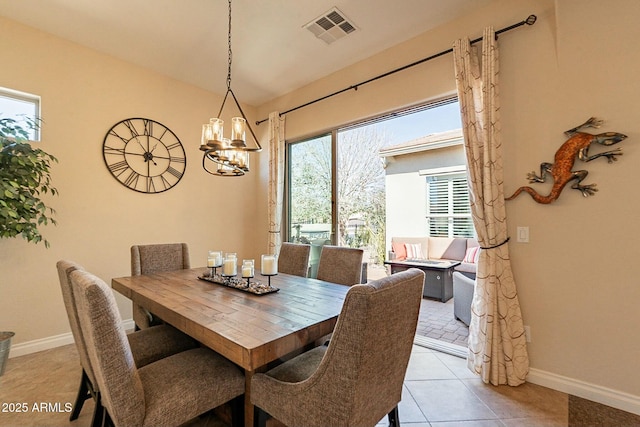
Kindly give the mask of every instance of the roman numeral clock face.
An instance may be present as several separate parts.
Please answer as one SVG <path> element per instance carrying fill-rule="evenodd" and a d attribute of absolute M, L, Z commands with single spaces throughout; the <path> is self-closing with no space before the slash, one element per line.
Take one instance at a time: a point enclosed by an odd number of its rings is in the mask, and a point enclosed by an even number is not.
<path fill-rule="evenodd" d="M 128 188 L 143 193 L 159 193 L 171 189 L 181 180 L 186 168 L 186 157 L 184 149 L 179 139 L 172 131 L 162 124 L 153 120 L 142 118 L 130 118 L 117 123 L 109 130 L 105 136 L 103 144 L 103 155 L 106 166 L 112 175 L 122 184 Z"/>

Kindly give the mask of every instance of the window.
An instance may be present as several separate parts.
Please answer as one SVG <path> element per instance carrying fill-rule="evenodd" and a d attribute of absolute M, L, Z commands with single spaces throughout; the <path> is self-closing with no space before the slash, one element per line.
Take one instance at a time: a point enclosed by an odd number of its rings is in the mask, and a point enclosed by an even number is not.
<path fill-rule="evenodd" d="M 292 242 L 321 244 L 332 240 L 333 229 L 332 212 L 332 134 L 326 134 L 303 141 L 288 145 L 288 213 L 289 235 L 287 240 Z"/>
<path fill-rule="evenodd" d="M 40 98 L 39 96 L 0 87 L 0 118 L 6 119 L 7 118 L 16 120 L 24 129 L 30 129 L 29 136 L 30 141 L 40 141 L 39 123 L 40 117 Z"/>
<path fill-rule="evenodd" d="M 426 214 L 427 224 L 430 236 L 449 237 L 474 237 L 474 229 L 471 214 L 468 183 L 466 173 L 462 172 L 439 172 L 435 170 L 426 177 L 426 190 L 427 210 Z"/>

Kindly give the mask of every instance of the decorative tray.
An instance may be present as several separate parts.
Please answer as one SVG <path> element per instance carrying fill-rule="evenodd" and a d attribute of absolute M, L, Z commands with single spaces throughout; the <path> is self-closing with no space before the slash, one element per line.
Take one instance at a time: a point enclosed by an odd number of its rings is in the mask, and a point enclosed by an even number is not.
<path fill-rule="evenodd" d="M 216 275 L 212 277 L 208 275 L 199 275 L 198 279 L 206 281 L 253 294 L 258 295 L 263 295 L 271 293 L 278 292 L 279 288 L 274 287 L 268 284 L 257 281 L 251 281 L 249 284 L 246 279 L 242 279 L 234 277 L 224 277 L 220 275 Z"/>

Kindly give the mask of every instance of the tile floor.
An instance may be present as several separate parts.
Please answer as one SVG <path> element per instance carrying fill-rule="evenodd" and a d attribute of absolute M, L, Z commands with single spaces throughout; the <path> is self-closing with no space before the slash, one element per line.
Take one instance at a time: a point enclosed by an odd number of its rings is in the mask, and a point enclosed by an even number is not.
<path fill-rule="evenodd" d="M 415 345 L 412 353 L 399 410 L 402 425 L 413 427 L 465 427 L 568 426 L 568 395 L 533 384 L 527 384 L 515 388 L 506 386 L 496 387 L 484 385 L 479 379 L 466 369 L 466 360 Z M 92 401 L 87 401 L 78 421 L 69 422 L 65 404 L 73 402 L 79 382 L 80 372 L 78 357 L 74 346 L 70 345 L 8 360 L 5 373 L 0 379 L 0 426 L 89 426 L 93 405 Z M 208 417 L 188 425 L 214 427 L 225 425 L 218 420 Z M 17 412 L 15 404 L 26 403 L 26 412 Z M 379 425 L 386 425 L 385 417 Z"/>
<path fill-rule="evenodd" d="M 568 396 L 563 393 L 529 383 L 519 387 L 496 387 L 486 385 L 466 368 L 466 363 L 464 359 L 418 346 L 414 346 L 406 376 L 402 400 L 399 407 L 401 423 L 412 427 L 435 426 L 445 427 L 534 426 L 567 426 L 568 408 Z"/>

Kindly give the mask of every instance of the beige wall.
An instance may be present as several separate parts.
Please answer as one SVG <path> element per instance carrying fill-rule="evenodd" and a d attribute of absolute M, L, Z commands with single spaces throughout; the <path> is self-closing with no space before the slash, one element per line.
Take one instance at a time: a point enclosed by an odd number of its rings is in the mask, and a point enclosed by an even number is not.
<path fill-rule="evenodd" d="M 0 86 L 40 95 L 42 99 L 42 148 L 58 157 L 59 163 L 53 167 L 53 182 L 61 194 L 49 202 L 57 211 L 58 227 L 49 226 L 42 231 L 51 243 L 50 249 L 18 239 L 0 239 L 0 329 L 17 332 L 13 341 L 16 345 L 69 332 L 55 269 L 56 261 L 63 258 L 79 262 L 109 283 L 112 277 L 128 275 L 130 271 L 130 246 L 136 244 L 166 242 L 187 242 L 190 246 L 192 266 L 205 266 L 207 249 L 217 249 L 237 252 L 242 258 L 257 257 L 266 247 L 264 208 L 266 202 L 261 195 L 258 162 L 253 158 L 256 171 L 242 178 L 224 178 L 207 175 L 202 169 L 199 147 L 201 125 L 218 110 L 222 98 L 213 94 L 0 18 L 0 50 L 4 58 L 0 73 Z M 105 133 L 113 124 L 127 117 L 147 117 L 165 124 L 182 140 L 187 156 L 187 171 L 176 187 L 161 194 L 142 194 L 126 189 L 109 174 L 102 157 L 102 144 Z M 117 295 L 123 318 L 131 318 L 131 302 Z M 254 109 L 246 108 L 251 117 Z"/>
<path fill-rule="evenodd" d="M 552 161 L 555 150 L 565 141 L 564 131 L 595 115 L 608 120 L 602 131 L 621 131 L 630 137 L 620 145 L 626 154 L 614 165 L 601 159 L 587 164 L 577 161 L 576 168 L 589 170 L 588 182 L 597 182 L 600 192 L 586 200 L 576 190 L 566 189 L 555 205 L 538 205 L 525 195 L 507 204 L 510 235 L 515 236 L 516 226 L 530 226 L 530 244 L 511 242 L 510 248 L 525 324 L 531 327 L 532 342 L 528 346 L 532 369 L 530 376 L 561 388 L 568 383 L 584 395 L 592 393 L 605 403 L 614 400 L 632 402 L 626 409 L 639 411 L 640 384 L 636 370 L 640 348 L 640 330 L 637 326 L 640 297 L 637 275 L 632 267 L 635 239 L 640 233 L 638 188 L 635 184 L 640 163 L 640 118 L 639 41 L 640 2 L 633 0 L 561 0 L 498 1 L 468 17 L 407 42 L 259 108 L 261 118 L 273 110 L 281 111 L 450 47 L 454 39 L 466 35 L 477 38 L 486 24 L 499 29 L 536 13 L 539 21 L 532 27 L 521 28 L 500 37 L 502 135 L 505 164 L 505 190 L 509 192 L 526 183 L 526 172 L 537 170 L 541 162 Z M 452 59 L 446 56 L 295 112 L 287 116 L 287 137 L 292 139 L 372 115 L 455 93 Z"/>

